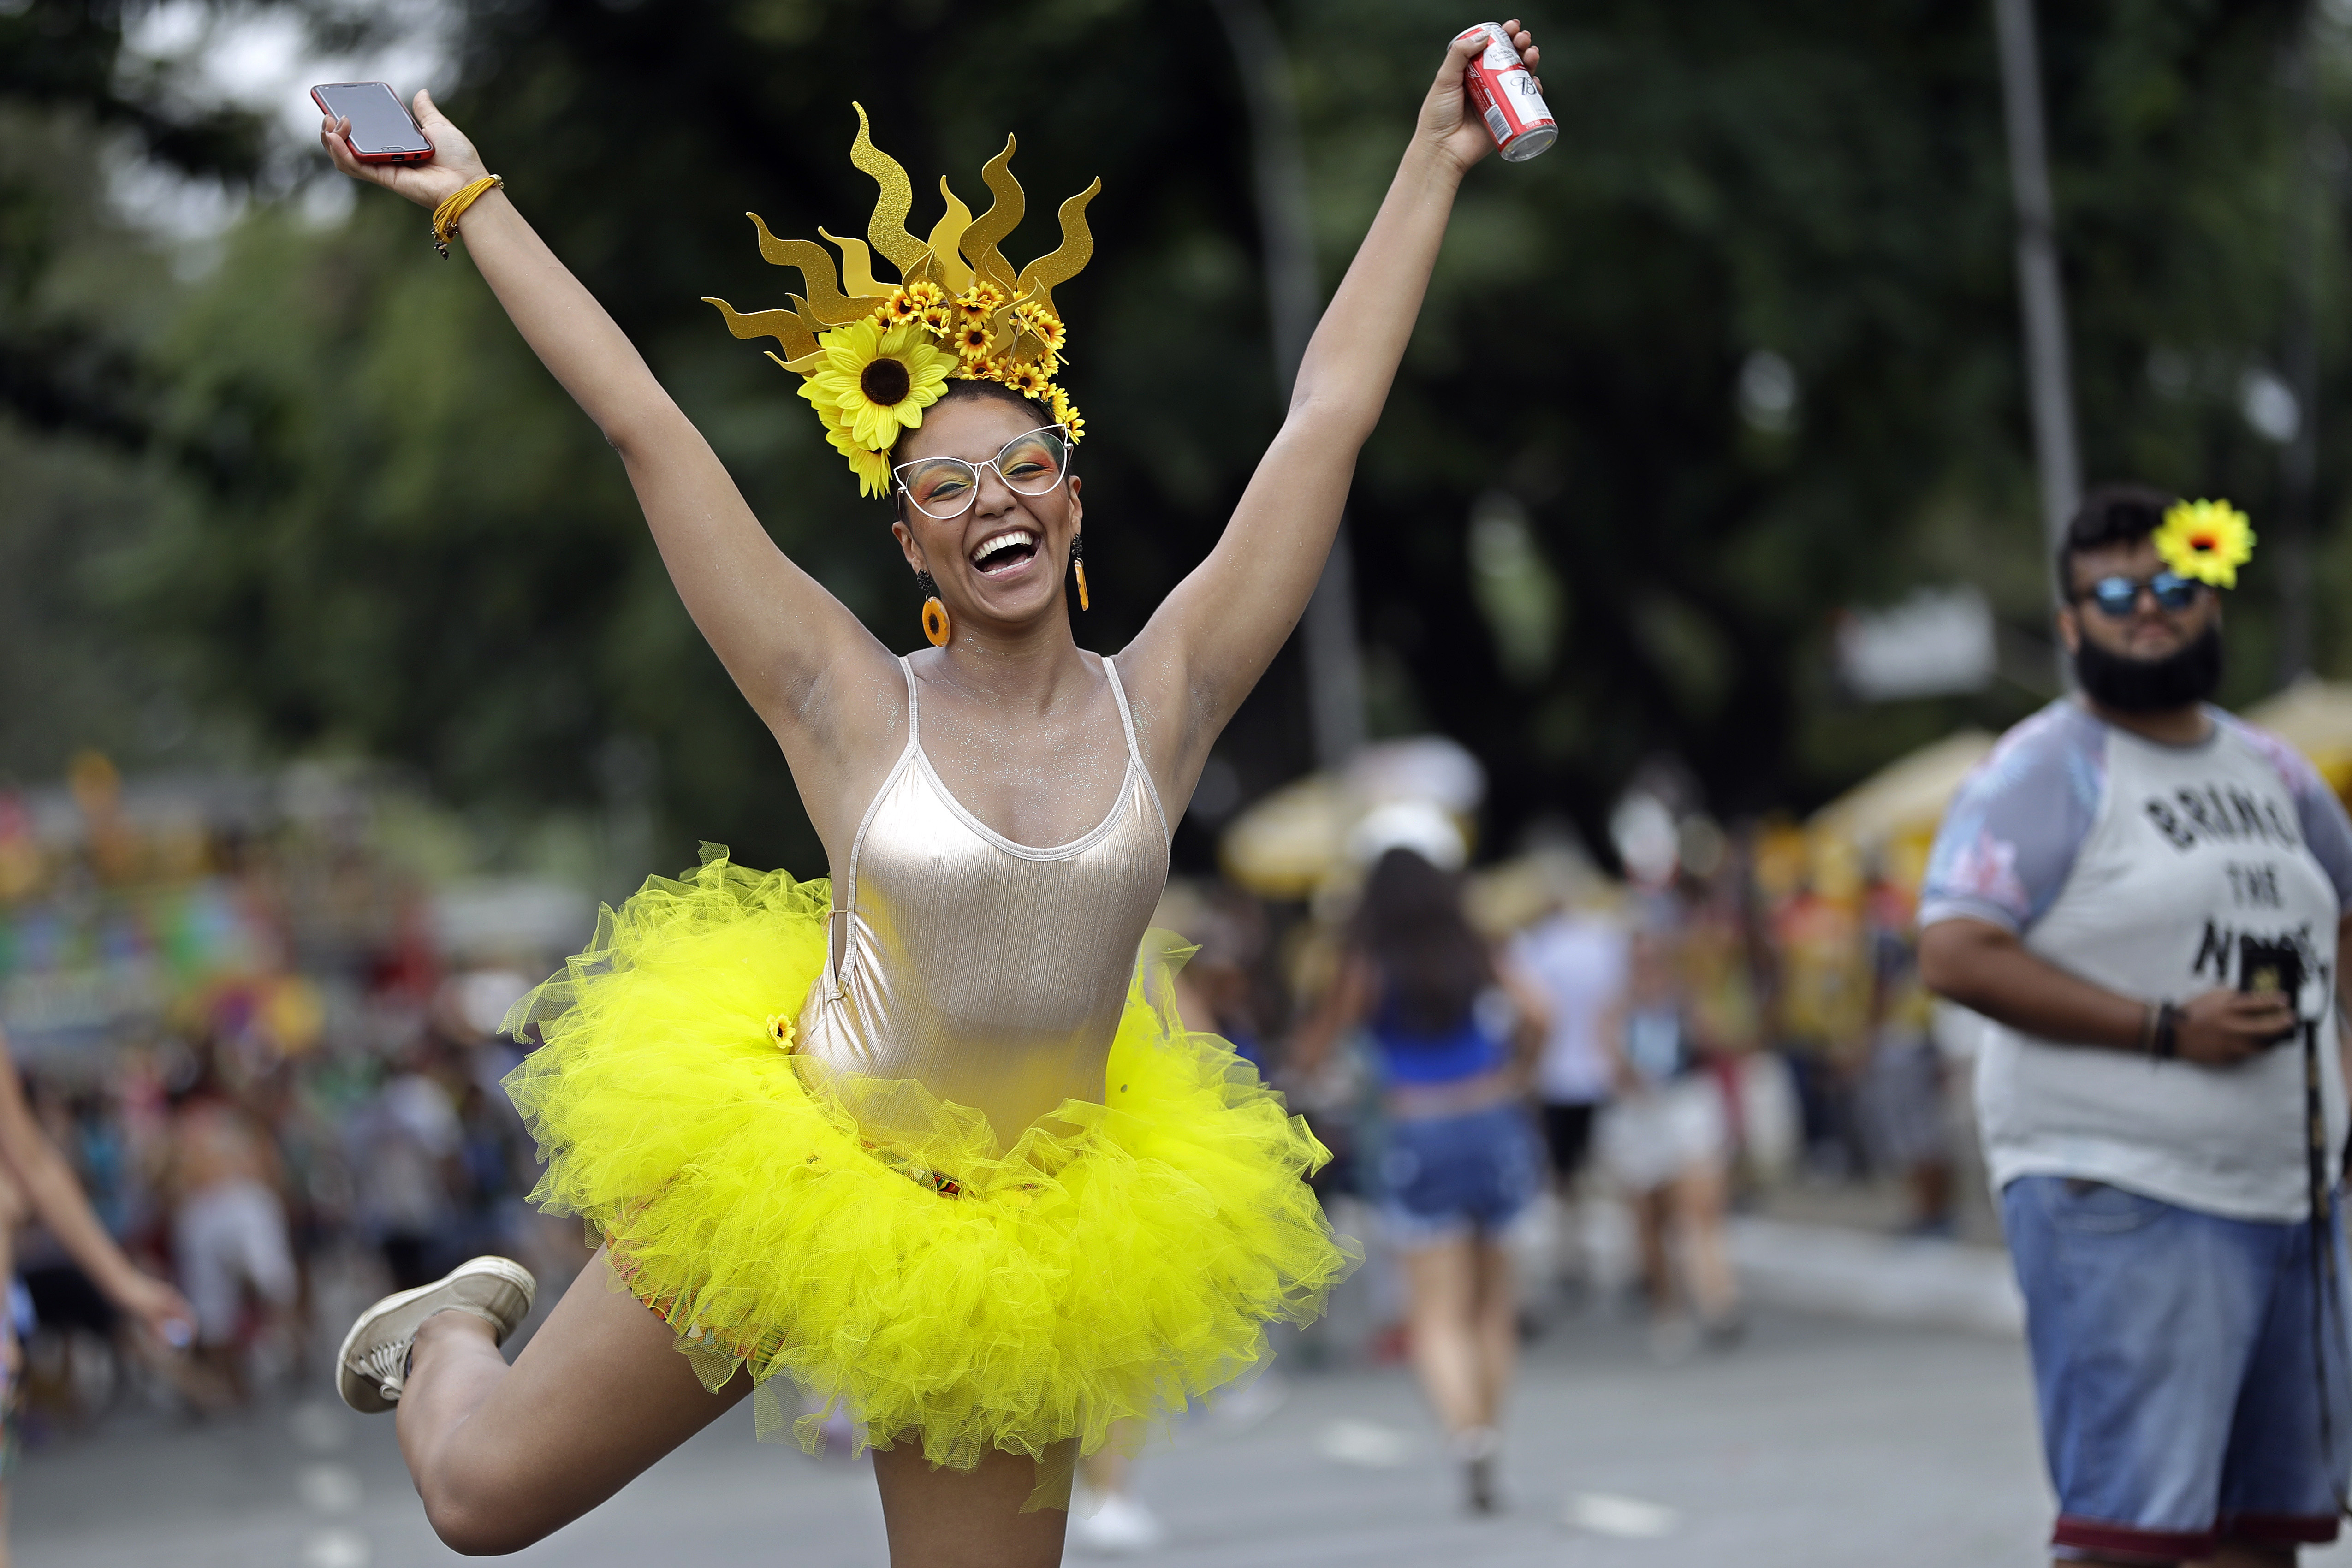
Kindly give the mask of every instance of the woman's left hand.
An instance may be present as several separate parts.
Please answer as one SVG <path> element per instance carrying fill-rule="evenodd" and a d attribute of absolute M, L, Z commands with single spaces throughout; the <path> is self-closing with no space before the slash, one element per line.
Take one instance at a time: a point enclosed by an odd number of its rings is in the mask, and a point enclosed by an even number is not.
<path fill-rule="evenodd" d="M 1421 110 L 1416 135 L 1459 169 L 1465 169 L 1496 150 L 1493 137 L 1468 101 L 1465 87 L 1465 72 L 1486 46 L 1484 31 L 1454 41 Z M 1539 52 L 1529 31 L 1515 17 L 1501 24 L 1532 75 L 1539 65 Z M 1539 76 L 1535 84 L 1540 92 Z"/>

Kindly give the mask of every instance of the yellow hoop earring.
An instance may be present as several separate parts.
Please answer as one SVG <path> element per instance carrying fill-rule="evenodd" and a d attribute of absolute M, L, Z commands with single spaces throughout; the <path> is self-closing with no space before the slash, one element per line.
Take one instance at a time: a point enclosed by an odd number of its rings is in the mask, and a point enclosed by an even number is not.
<path fill-rule="evenodd" d="M 944 647 L 949 642 L 951 633 L 951 620 L 939 594 L 936 582 L 927 571 L 919 571 L 917 574 L 918 587 L 927 595 L 921 612 L 921 622 L 926 637 L 933 647 Z"/>

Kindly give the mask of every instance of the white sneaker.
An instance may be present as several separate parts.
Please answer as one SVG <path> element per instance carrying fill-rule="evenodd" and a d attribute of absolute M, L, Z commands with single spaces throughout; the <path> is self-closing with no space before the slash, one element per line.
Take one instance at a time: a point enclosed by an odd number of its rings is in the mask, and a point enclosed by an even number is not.
<path fill-rule="evenodd" d="M 1123 1555 L 1150 1551 L 1164 1543 L 1167 1532 L 1156 1515 L 1139 1501 L 1123 1493 L 1098 1493 L 1091 1512 L 1085 1511 L 1085 1500 L 1073 1508 L 1068 1527 L 1069 1541 L 1078 1549 L 1106 1555 Z"/>
<path fill-rule="evenodd" d="M 415 1335 L 425 1320 L 442 1310 L 464 1310 L 490 1323 L 500 1345 L 529 1312 L 535 1295 L 535 1279 L 520 1264 L 500 1257 L 479 1257 L 459 1266 L 438 1282 L 387 1296 L 362 1313 L 345 1338 L 337 1358 L 337 1388 L 344 1402 L 355 1410 L 368 1415 L 390 1409 L 400 1398 Z"/>

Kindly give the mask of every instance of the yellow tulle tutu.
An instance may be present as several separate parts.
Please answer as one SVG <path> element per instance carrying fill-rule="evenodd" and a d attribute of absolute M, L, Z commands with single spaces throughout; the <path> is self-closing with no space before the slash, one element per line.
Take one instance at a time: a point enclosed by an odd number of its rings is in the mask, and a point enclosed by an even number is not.
<path fill-rule="evenodd" d="M 931 1462 L 968 1468 L 992 1448 L 1036 1456 L 1066 1438 L 1092 1453 L 1118 1423 L 1176 1411 L 1257 1362 L 1267 1321 L 1310 1319 L 1350 1258 L 1303 1180 L 1328 1153 L 1223 1039 L 1183 1030 L 1169 1002 L 1169 948 L 1147 942 L 1110 1056 L 1104 1104 L 1071 1100 L 999 1154 L 981 1117 L 908 1082 L 818 1081 L 788 1043 L 824 959 L 828 884 L 746 870 L 716 855 L 683 879 L 653 879 L 618 910 L 605 910 L 592 947 L 517 1006 L 508 1027 L 542 1043 L 505 1081 L 548 1167 L 532 1201 L 586 1219 L 634 1293 L 663 1314 L 712 1388 L 746 1364 L 759 1382 L 786 1373 L 824 1406 L 845 1409 L 876 1447 L 914 1435 Z M 930 1130 L 877 1145 L 860 1125 Z M 802 1440 L 815 1442 L 817 1417 L 802 1417 Z M 780 1420 L 763 1399 L 762 1432 Z"/>

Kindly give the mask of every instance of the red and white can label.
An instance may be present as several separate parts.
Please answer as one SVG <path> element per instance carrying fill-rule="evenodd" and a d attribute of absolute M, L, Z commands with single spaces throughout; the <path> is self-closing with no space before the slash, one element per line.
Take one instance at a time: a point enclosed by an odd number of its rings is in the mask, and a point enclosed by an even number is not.
<path fill-rule="evenodd" d="M 1528 68 L 1502 26 L 1486 22 L 1463 32 L 1455 41 L 1484 38 L 1483 52 L 1465 68 L 1465 85 L 1473 109 L 1480 114 L 1505 160 L 1516 162 L 1532 158 L 1549 147 L 1558 139 L 1558 128 Z"/>

